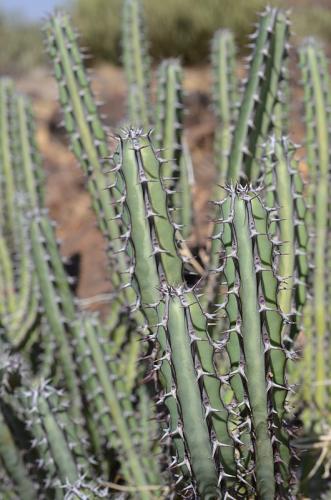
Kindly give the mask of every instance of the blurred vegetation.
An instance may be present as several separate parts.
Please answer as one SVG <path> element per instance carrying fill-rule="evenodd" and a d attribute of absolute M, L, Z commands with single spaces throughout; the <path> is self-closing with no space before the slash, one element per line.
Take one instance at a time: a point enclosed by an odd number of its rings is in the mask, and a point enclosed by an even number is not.
<path fill-rule="evenodd" d="M 208 63 L 210 42 L 213 32 L 220 27 L 225 27 L 234 31 L 238 47 L 243 49 L 248 40 L 247 36 L 253 29 L 253 25 L 257 18 L 257 12 L 261 11 L 266 4 L 277 5 L 292 9 L 293 32 L 299 37 L 310 35 L 318 37 L 328 44 L 331 44 L 331 0 L 318 0 L 312 4 L 312 0 L 195 0 L 142 0 L 147 18 L 148 36 L 151 45 L 150 51 L 155 61 L 163 58 L 180 56 L 185 64 L 201 64 Z M 120 42 L 122 0 L 62 0 L 62 5 L 71 12 L 75 23 L 82 35 L 82 43 L 86 45 L 94 60 L 104 60 L 119 64 L 121 51 Z M 0 43 L 5 49 L 0 51 L 0 74 L 12 74 L 23 73 L 45 62 L 40 25 L 26 22 L 18 13 L 7 15 L 2 12 L 0 7 Z M 326 47 L 327 53 L 331 54 L 331 50 Z"/>
<path fill-rule="evenodd" d="M 0 11 L 0 44 L 1 48 L 0 55 L 0 71 L 2 75 L 7 74 L 23 73 L 31 68 L 40 64 L 44 61 L 44 50 L 40 26 L 37 24 L 28 23 L 16 13 L 8 15 Z"/>
<path fill-rule="evenodd" d="M 203 0 L 168 0 L 164 2 L 160 0 L 143 0 L 148 30 L 148 36 L 151 45 L 150 49 L 152 56 L 156 59 L 172 56 L 180 56 L 185 63 L 199 63 L 208 62 L 209 45 L 213 32 L 220 27 L 226 27 L 233 30 L 237 39 L 237 43 L 241 46 L 247 42 L 247 34 L 252 31 L 252 24 L 256 19 L 256 13 L 266 5 L 266 0 Z M 73 16 L 83 37 L 93 56 L 117 62 L 120 51 L 119 42 L 121 26 L 119 19 L 122 4 L 121 0 L 73 0 Z"/>
<path fill-rule="evenodd" d="M 317 5 L 309 7 L 309 3 L 298 4 L 295 10 L 295 31 L 298 36 L 311 36 L 316 37 L 329 44 L 331 43 L 331 0 L 328 5 L 322 6 Z"/>
<path fill-rule="evenodd" d="M 252 25 L 256 19 L 256 13 L 260 11 L 268 4 L 292 9 L 293 32 L 300 38 L 309 35 L 316 36 L 326 43 L 331 43 L 331 0 L 320 0 L 313 2 L 309 0 L 203 0 L 168 0 L 164 2 L 160 0 L 142 0 L 147 18 L 148 36 L 151 44 L 150 51 L 153 57 L 157 60 L 166 57 L 175 56 L 181 56 L 184 63 L 201 63 L 208 62 L 209 46 L 212 35 L 217 28 L 225 27 L 234 31 L 237 44 L 242 49 L 247 41 L 247 35 L 253 30 Z M 122 0 L 71 0 L 73 17 L 93 57 L 97 59 L 104 59 L 118 63 L 120 51 L 119 41 L 121 26 L 120 20 Z"/>

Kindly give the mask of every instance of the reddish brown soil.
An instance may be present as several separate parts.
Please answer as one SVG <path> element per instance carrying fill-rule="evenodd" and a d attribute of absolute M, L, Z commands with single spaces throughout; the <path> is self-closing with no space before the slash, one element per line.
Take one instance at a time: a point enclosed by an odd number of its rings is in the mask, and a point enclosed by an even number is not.
<path fill-rule="evenodd" d="M 32 98 L 37 122 L 37 138 L 44 160 L 44 164 L 47 175 L 47 203 L 51 216 L 58 222 L 57 233 L 62 242 L 63 254 L 73 259 L 74 264 L 79 262 L 77 295 L 84 298 L 110 291 L 110 286 L 104 249 L 104 242 L 96 226 L 95 218 L 90 208 L 90 198 L 84 186 L 84 178 L 73 156 L 69 150 L 65 133 L 59 125 L 61 121 L 61 114 L 57 100 L 57 90 L 55 82 L 45 69 L 37 69 L 26 78 L 17 81 L 18 87 Z M 196 186 L 194 193 L 194 203 L 196 211 L 196 229 L 191 244 L 201 243 L 205 238 L 208 225 L 206 222 L 207 208 L 212 186 L 215 180 L 212 148 L 215 122 L 211 108 L 210 97 L 211 80 L 210 67 L 195 69 L 186 69 L 184 83 L 186 94 L 186 105 L 187 111 L 185 132 L 193 158 Z M 95 69 L 93 84 L 94 90 L 104 103 L 105 123 L 115 132 L 125 116 L 126 86 L 122 71 L 110 65 L 104 65 Z M 294 117 L 302 113 L 301 92 L 295 87 L 294 102 Z M 294 140 L 299 141 L 302 136 L 302 124 L 296 118 Z M 100 308 L 100 304 L 95 304 L 95 308 Z"/>

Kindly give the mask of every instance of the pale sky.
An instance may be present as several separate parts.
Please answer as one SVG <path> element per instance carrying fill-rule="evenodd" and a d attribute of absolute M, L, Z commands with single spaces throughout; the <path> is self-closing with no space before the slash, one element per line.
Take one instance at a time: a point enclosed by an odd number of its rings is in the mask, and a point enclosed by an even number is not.
<path fill-rule="evenodd" d="M 8 12 L 18 12 L 28 19 L 33 20 L 38 20 L 52 11 L 55 6 L 60 5 L 64 5 L 69 2 L 65 0 L 0 0 L 0 9 L 3 9 Z"/>

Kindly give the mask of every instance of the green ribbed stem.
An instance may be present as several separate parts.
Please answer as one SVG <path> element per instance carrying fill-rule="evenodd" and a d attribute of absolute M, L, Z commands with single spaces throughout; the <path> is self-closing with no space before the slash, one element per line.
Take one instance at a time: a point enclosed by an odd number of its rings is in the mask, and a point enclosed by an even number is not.
<path fill-rule="evenodd" d="M 307 214 L 306 206 L 303 196 L 304 187 L 297 163 L 294 159 L 294 149 L 287 139 L 283 138 L 277 141 L 272 140 L 267 147 L 268 151 L 266 160 L 267 164 L 265 177 L 266 197 L 266 205 L 271 211 L 270 219 L 276 219 L 270 224 L 269 233 L 278 240 L 280 254 L 278 259 L 277 274 L 279 282 L 278 305 L 283 314 L 288 318 L 289 322 L 284 328 L 282 334 L 283 341 L 291 345 L 300 328 L 300 316 L 306 300 L 306 289 L 308 274 L 308 266 L 307 247 L 308 243 Z"/>
<path fill-rule="evenodd" d="M 205 417 L 205 411 L 202 404 L 199 386 L 196 382 L 197 374 L 191 352 L 191 342 L 187 330 L 187 326 L 183 312 L 183 306 L 180 298 L 173 295 L 170 289 L 167 307 L 167 316 L 166 316 L 172 367 L 176 384 L 176 396 L 180 404 L 185 440 L 189 453 L 193 472 L 197 485 L 200 497 L 204 499 L 212 499 L 217 497 L 217 477 L 215 465 L 213 461 L 211 445 Z"/>
<path fill-rule="evenodd" d="M 270 131 L 274 106 L 277 101 L 279 83 L 282 77 L 282 69 L 286 55 L 286 46 L 288 35 L 288 19 L 282 11 L 274 8 L 267 8 L 261 17 L 254 47 L 254 52 L 251 60 L 247 82 L 241 103 L 233 137 L 229 161 L 227 180 L 237 182 L 242 174 L 252 181 L 256 181 L 259 174 L 259 167 L 258 160 L 262 152 L 260 146 Z"/>
<path fill-rule="evenodd" d="M 150 98 L 149 82 L 150 78 L 150 63 L 144 31 L 145 31 L 142 7 L 140 0 L 124 0 L 123 5 L 122 35 L 123 53 L 123 62 L 129 90 L 128 93 L 129 96 L 128 101 L 130 126 L 137 127 L 142 127 L 147 131 L 150 127 L 151 123 Z"/>
<path fill-rule="evenodd" d="M 262 498 L 273 498 L 276 493 L 282 495 L 289 486 L 289 465 L 290 455 L 287 435 L 284 426 L 285 411 L 284 407 L 287 391 L 285 375 L 286 356 L 282 336 L 284 325 L 283 317 L 277 306 L 277 279 L 273 272 L 274 258 L 274 249 L 268 235 L 267 211 L 264 207 L 257 192 L 251 191 L 249 187 L 238 186 L 225 188 L 228 193 L 221 206 L 223 219 L 220 237 L 225 250 L 223 270 L 227 286 L 225 307 L 228 319 L 227 329 L 221 335 L 221 341 L 226 347 L 230 362 L 230 381 L 233 392 L 239 404 L 239 411 L 240 439 L 245 446 L 240 446 L 243 467 L 251 468 L 253 458 L 255 462 L 257 495 Z M 250 455 L 250 438 L 254 448 L 255 456 Z M 280 463 L 274 461 L 274 453 L 282 458 Z M 280 485 L 276 479 L 279 474 L 281 478 Z M 250 421 L 254 431 L 250 431 Z"/>
<path fill-rule="evenodd" d="M 91 195 L 93 207 L 95 211 L 100 229 L 108 242 L 108 254 L 111 270 L 111 282 L 122 305 L 135 304 L 136 297 L 131 287 L 127 287 L 129 278 L 128 263 L 122 249 L 123 244 L 118 219 L 121 215 L 118 202 L 123 197 L 123 187 L 120 179 L 113 170 L 113 163 L 109 160 L 110 156 L 105 129 L 101 121 L 83 64 L 82 57 L 67 15 L 58 13 L 49 20 L 46 26 L 47 41 L 50 55 L 54 63 L 55 76 L 58 83 L 60 100 L 65 116 L 65 127 L 70 138 L 71 146 L 76 157 L 84 173 L 87 177 L 87 187 Z"/>
<path fill-rule="evenodd" d="M 135 255 L 135 266 L 133 280 L 133 285 L 140 297 L 142 308 L 151 331 L 157 336 L 162 352 L 166 350 L 166 334 L 164 328 L 158 325 L 163 314 L 163 306 L 161 298 L 159 277 L 154 256 L 154 251 L 150 236 L 150 231 L 145 206 L 145 199 L 148 195 L 143 186 L 140 176 L 142 172 L 142 161 L 140 155 L 141 146 L 139 141 L 140 137 L 138 133 L 137 141 L 132 134 L 132 141 L 130 136 L 122 142 L 121 151 L 122 172 L 126 188 L 126 202 L 131 224 L 130 239 L 132 243 Z M 161 362 L 160 376 L 163 387 L 167 396 L 164 401 L 170 415 L 170 431 L 174 432 L 178 427 L 179 417 L 176 402 L 171 395 L 173 384 L 170 365 L 166 359 Z M 180 463 L 184 461 L 184 447 L 180 438 L 174 436 L 174 443 Z M 139 244 L 133 245 L 136 240 Z"/>
<path fill-rule="evenodd" d="M 88 321 L 85 321 L 82 326 L 85 332 L 85 353 L 88 349 L 91 353 L 91 359 L 93 359 L 93 371 L 95 371 L 100 385 L 102 389 L 102 393 L 109 410 L 109 413 L 115 425 L 121 447 L 123 447 L 125 458 L 128 462 L 133 481 L 136 486 L 141 487 L 148 484 L 145 473 L 141 465 L 140 459 L 135 449 L 134 443 L 126 420 L 123 416 L 124 410 L 119 401 L 117 394 L 117 388 L 111 383 L 110 378 L 111 375 L 105 361 L 104 354 L 96 336 L 96 331 Z M 140 493 L 140 498 L 144 500 L 152 499 L 150 493 L 147 491 Z M 78 329 L 75 333 L 76 338 L 80 344 L 84 341 L 82 334 Z M 81 344 L 80 350 L 84 349 Z"/>
<path fill-rule="evenodd" d="M 181 297 L 182 303 L 181 313 L 182 317 L 176 334 L 182 347 L 191 345 L 190 334 L 195 337 L 193 344 L 200 362 L 202 371 L 201 378 L 209 400 L 210 409 L 204 409 L 216 433 L 215 452 L 228 473 L 234 472 L 235 468 L 231 437 L 228 430 L 228 415 L 220 395 L 221 384 L 217 378 L 213 357 L 214 353 L 206 329 L 206 320 L 193 292 L 188 290 L 183 280 L 183 264 L 178 254 L 175 239 L 175 231 L 169 219 L 166 194 L 160 181 L 160 166 L 152 147 L 149 136 L 142 135 L 140 131 L 130 130 L 122 140 L 122 170 L 125 180 L 127 192 L 127 205 L 130 212 L 131 224 L 131 242 L 135 249 L 135 263 L 134 276 L 151 329 L 158 323 L 158 339 L 163 353 L 161 369 L 169 366 L 176 377 L 176 384 L 181 383 L 177 378 L 183 375 L 173 359 L 172 338 L 166 319 L 168 315 L 164 308 L 164 302 L 169 293 Z M 187 365 L 188 380 L 184 383 L 189 383 L 192 393 L 196 396 L 198 372 L 195 366 L 190 352 L 191 365 Z M 183 405 L 188 403 L 179 400 L 180 413 L 190 457 L 197 455 L 191 455 L 190 446 L 195 447 L 195 442 L 190 441 L 191 436 L 185 432 L 187 413 L 184 414 Z M 156 261 L 160 264 L 168 288 L 161 287 L 156 269 Z M 165 384 L 172 389 L 166 395 L 172 402 L 171 395 L 174 389 L 170 378 Z M 200 469 L 201 463 L 191 463 L 194 476 Z M 212 472 L 210 468 L 205 480 L 209 483 L 211 474 L 215 474 L 215 464 Z M 207 430 L 204 425 L 196 432 L 204 436 Z M 172 423 L 179 419 L 177 414 L 172 420 L 169 428 L 175 430 Z M 199 478 L 202 488 L 205 488 L 203 480 Z M 207 471 L 205 463 L 201 470 Z M 198 403 L 203 408 L 201 398 Z M 190 376 L 195 372 L 195 377 Z M 154 260 L 157 254 L 158 260 Z M 198 405 L 196 398 L 194 403 Z M 134 170 L 135 176 L 131 175 Z"/>
<path fill-rule="evenodd" d="M 13 437 L 6 422 L 5 421 L 1 412 L 0 413 L 0 457 L 4 467 L 14 484 L 14 488 L 19 496 L 19 498 L 23 498 L 27 500 L 35 500 L 37 493 L 36 489 L 32 481 L 29 477 L 28 472 L 24 465 L 22 458 L 21 453 L 17 448 Z"/>
<path fill-rule="evenodd" d="M 286 373 L 286 365 L 287 359 L 284 345 L 286 338 L 283 338 L 285 323 L 283 314 L 278 305 L 278 281 L 274 273 L 274 248 L 268 234 L 268 219 L 266 210 L 259 198 L 255 197 L 251 202 L 253 216 L 257 233 L 256 240 L 257 253 L 261 266 L 261 285 L 263 292 L 263 302 L 262 307 L 266 308 L 264 315 L 264 321 L 265 327 L 268 333 L 270 345 L 269 358 L 271 377 L 268 381 L 270 387 L 271 399 L 274 410 L 272 417 L 275 435 L 278 441 L 277 446 L 282 461 L 279 465 L 281 475 L 285 489 L 287 488 L 289 479 L 289 465 L 291 456 L 288 441 L 288 435 L 284 427 L 285 411 L 285 403 L 288 390 L 285 377 Z"/>
<path fill-rule="evenodd" d="M 13 154 L 13 146 L 11 138 L 10 113 L 10 104 L 13 91 L 13 83 L 9 80 L 1 80 L 0 89 L 0 167 L 2 179 L 2 195 L 3 199 L 2 204 L 2 221 L 4 234 L 8 242 L 9 250 L 11 253 L 15 247 L 17 234 L 16 217 L 15 186 L 15 174 Z"/>
<path fill-rule="evenodd" d="M 40 214 L 34 216 L 30 223 L 30 233 L 32 248 L 32 253 L 35 265 L 35 271 L 38 278 L 44 311 L 58 347 L 57 355 L 60 360 L 66 386 L 71 396 L 71 409 L 73 416 L 80 417 L 80 397 L 72 355 L 65 324 L 69 320 L 74 318 L 65 317 L 65 312 L 73 308 L 67 300 L 64 303 L 61 299 L 61 290 L 57 288 L 56 279 L 54 275 L 56 270 L 52 268 L 51 256 L 47 250 L 48 241 L 46 233 L 42 234 L 42 226 L 47 227 L 50 223 L 46 216 Z"/>
<path fill-rule="evenodd" d="M 31 206 L 25 193 L 26 187 L 25 183 L 26 175 L 25 163 L 22 158 L 25 147 L 32 147 L 33 139 L 33 121 L 30 116 L 29 129 L 22 132 L 18 115 L 17 103 L 19 99 L 11 80 L 3 79 L 0 84 L 1 117 L 0 124 L 0 167 L 5 191 L 3 199 L 2 213 L 5 219 L 2 226 L 1 259 L 2 276 L 4 287 L 3 315 L 2 320 L 6 338 L 16 350 L 28 341 L 28 335 L 32 332 L 38 317 L 38 294 L 35 278 L 31 272 L 32 267 L 26 215 Z"/>
<path fill-rule="evenodd" d="M 232 224 L 234 209 L 233 201 L 224 192 L 221 210 L 220 242 L 224 252 L 225 262 L 222 270 L 223 304 L 221 310 L 225 309 L 226 313 L 226 320 L 220 325 L 216 325 L 216 330 L 222 332 L 217 336 L 222 340 L 224 328 L 228 331 L 228 336 L 226 346 L 226 350 L 229 357 L 230 385 L 239 407 L 240 418 L 244 422 L 249 416 L 245 403 L 245 390 L 243 381 L 239 371 L 241 359 L 241 342 L 239 332 L 237 327 L 238 317 L 240 313 L 236 290 L 238 282 L 236 265 L 235 261 L 231 258 L 233 254 L 233 245 L 234 231 Z M 240 450 L 241 456 L 246 467 L 251 459 L 251 450 L 252 446 L 249 428 L 245 424 L 240 431 L 240 439 L 243 444 Z"/>
<path fill-rule="evenodd" d="M 158 70 L 157 97 L 155 132 L 155 146 L 161 150 L 161 156 L 165 161 L 160 172 L 164 186 L 168 191 L 168 207 L 171 212 L 171 218 L 180 228 L 182 236 L 186 238 L 191 233 L 192 217 L 192 205 L 191 192 L 192 176 L 190 172 L 191 159 L 186 143 L 184 147 L 183 128 L 183 107 L 182 69 L 178 60 L 169 59 L 162 62 Z"/>
<path fill-rule="evenodd" d="M 34 383 L 30 381 L 29 388 L 23 387 L 20 394 L 20 398 L 23 405 L 26 418 L 31 428 L 35 432 L 33 444 L 39 453 L 41 462 L 54 481 L 59 493 L 61 485 L 65 486 L 68 482 L 74 484 L 84 471 L 87 480 L 91 476 L 91 472 L 85 436 L 81 434 L 80 427 L 68 416 L 68 407 L 71 403 L 62 393 L 43 380 Z"/>
<path fill-rule="evenodd" d="M 217 174 L 217 182 L 223 186 L 227 178 L 228 160 L 231 144 L 233 127 L 237 116 L 238 92 L 238 84 L 235 71 L 235 59 L 236 49 L 233 34 L 227 30 L 220 30 L 215 33 L 212 43 L 213 90 L 213 100 L 214 110 L 217 121 L 217 125 L 214 144 Z"/>
<path fill-rule="evenodd" d="M 175 238 L 175 231 L 170 221 L 167 208 L 167 196 L 160 181 L 159 164 L 154 154 L 149 137 L 140 137 L 140 153 L 148 188 L 148 196 L 152 211 L 154 215 L 153 220 L 158 247 L 161 249 L 160 256 L 163 271 L 168 285 L 175 288 L 182 287 L 188 307 L 188 312 L 191 318 L 192 325 L 197 337 L 196 346 L 198 355 L 204 372 L 203 381 L 211 406 L 216 412 L 211 414 L 211 420 L 215 430 L 218 441 L 227 445 L 218 449 L 222 456 L 222 463 L 228 473 L 233 473 L 234 469 L 232 449 L 232 440 L 228 433 L 227 426 L 228 415 L 220 396 L 220 382 L 215 378 L 216 372 L 213 357 L 213 349 L 208 336 L 206 319 L 194 293 L 187 290 L 183 278 L 183 264 L 179 256 Z"/>
<path fill-rule="evenodd" d="M 44 176 L 42 169 L 40 156 L 36 146 L 34 120 L 31 108 L 31 104 L 24 96 L 18 95 L 15 99 L 14 104 L 17 114 L 18 129 L 20 149 L 20 157 L 21 167 L 24 173 L 24 189 L 28 197 L 28 204 L 30 208 L 42 207 L 44 200 L 43 186 Z"/>
<path fill-rule="evenodd" d="M 257 493 L 260 498 L 266 500 L 273 500 L 275 496 L 274 463 L 272 446 L 268 429 L 268 410 L 265 375 L 266 371 L 264 355 L 264 346 L 261 333 L 261 321 L 259 312 L 258 293 L 250 229 L 248 225 L 249 218 L 245 201 L 236 197 L 234 204 L 234 230 L 236 235 L 237 253 L 239 266 L 241 307 L 243 348 L 245 360 L 245 373 L 247 381 L 248 394 L 255 434 L 255 456 Z"/>
<path fill-rule="evenodd" d="M 328 247 L 328 234 L 329 202 L 328 198 L 330 154 L 331 144 L 328 130 L 331 123 L 330 103 L 331 105 L 330 81 L 325 56 L 321 48 L 313 41 L 308 41 L 300 50 L 300 58 L 305 94 L 305 103 L 307 138 L 307 157 L 310 180 L 308 191 L 308 203 L 315 206 L 314 214 L 309 214 L 308 225 L 314 230 L 314 237 L 310 249 L 314 267 L 314 273 L 312 282 L 313 304 L 313 330 L 315 356 L 314 365 L 312 396 L 319 409 L 323 411 L 328 403 L 328 391 L 324 381 L 329 378 L 327 366 L 328 354 L 325 348 L 325 343 L 329 329 L 329 321 L 327 311 L 326 295 L 328 286 L 325 268 L 325 259 Z M 308 347 L 308 357 L 310 352 Z M 308 334 L 308 338 L 312 336 Z"/>

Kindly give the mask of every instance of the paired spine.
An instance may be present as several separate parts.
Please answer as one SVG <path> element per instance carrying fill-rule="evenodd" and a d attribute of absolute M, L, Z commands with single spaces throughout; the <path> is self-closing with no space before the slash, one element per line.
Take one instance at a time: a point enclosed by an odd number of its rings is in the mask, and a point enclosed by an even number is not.
<path fill-rule="evenodd" d="M 28 235 L 28 228 L 27 213 L 33 209 L 37 202 L 30 199 L 30 191 L 27 180 L 34 165 L 34 159 L 38 163 L 34 139 L 34 131 L 29 103 L 15 91 L 13 83 L 9 80 L 3 79 L 0 83 L 0 107 L 1 111 L 0 124 L 0 167 L 3 193 L 2 202 L 2 213 L 4 217 L 0 238 L 0 271 L 2 279 L 1 323 L 4 328 L 5 340 L 11 344 L 14 349 L 22 348 L 35 329 L 38 318 L 38 293 L 36 280 L 32 272 L 31 251 Z M 37 166 L 36 171 L 40 172 Z"/>
<path fill-rule="evenodd" d="M 160 66 L 158 72 L 156 117 L 154 144 L 160 150 L 165 161 L 163 165 L 161 174 L 164 185 L 169 195 L 169 211 L 171 211 L 172 220 L 176 223 L 181 235 L 185 239 L 190 235 L 192 228 L 192 204 L 191 189 L 193 180 L 192 169 L 192 161 L 184 138 L 183 129 L 184 108 L 182 81 L 183 77 L 181 65 L 177 60 L 165 60 Z"/>
<path fill-rule="evenodd" d="M 106 132 L 101 120 L 98 107 L 95 103 L 88 78 L 83 65 L 83 58 L 78 47 L 75 34 L 72 29 L 67 15 L 59 13 L 50 18 L 46 26 L 46 33 L 49 54 L 53 61 L 55 77 L 58 83 L 60 103 L 64 113 L 64 124 L 70 139 L 72 149 L 87 179 L 87 187 L 91 195 L 92 205 L 97 217 L 99 227 L 107 242 L 107 250 L 111 271 L 111 276 L 115 297 L 121 304 L 123 308 L 113 308 L 120 314 L 130 306 L 134 307 L 137 298 L 129 283 L 128 263 L 124 253 L 123 244 L 118 221 L 121 216 L 117 209 L 120 205 L 119 202 L 123 196 L 123 186 L 113 170 L 112 156 L 108 147 Z"/>
<path fill-rule="evenodd" d="M 288 50 L 289 20 L 282 10 L 267 8 L 260 18 L 257 32 L 252 35 L 253 51 L 248 60 L 249 65 L 247 78 L 243 83 L 242 97 L 236 106 L 237 86 L 234 73 L 233 50 L 233 40 L 229 32 L 220 32 L 216 34 L 213 43 L 214 93 L 214 105 L 219 127 L 226 141 L 218 144 L 223 150 L 219 152 L 218 157 L 222 166 L 219 166 L 217 176 L 221 189 L 214 193 L 214 198 L 220 200 L 224 194 L 222 187 L 228 183 L 235 184 L 240 181 L 256 183 L 261 174 L 261 160 L 264 142 L 271 131 L 276 129 L 279 121 L 279 104 L 285 99 L 279 89 L 286 76 L 285 65 Z M 205 309 L 216 318 L 215 321 L 220 322 L 215 304 L 223 303 L 221 276 L 218 271 L 220 266 L 219 256 L 221 250 L 220 235 L 220 226 L 217 220 L 221 214 L 216 204 L 213 216 L 213 223 L 208 268 L 209 272 L 204 288 L 204 297 L 202 301 Z M 234 130 L 231 134 L 232 123 Z M 219 137 L 217 131 L 216 142 Z"/>
<path fill-rule="evenodd" d="M 283 338 L 289 346 L 293 344 L 300 329 L 302 312 L 306 302 L 309 265 L 307 255 L 309 239 L 307 223 L 308 212 L 304 198 L 304 184 L 299 169 L 298 162 L 294 159 L 295 147 L 284 137 L 279 140 L 274 138 L 268 142 L 266 148 L 264 185 L 265 189 L 265 205 L 269 212 L 269 218 L 270 222 L 269 233 L 272 237 L 272 241 L 278 246 L 277 269 L 277 274 L 279 282 L 278 301 L 279 306 L 287 321 L 286 331 L 283 332 Z"/>
<path fill-rule="evenodd" d="M 273 8 L 267 8 L 261 17 L 258 30 L 252 37 L 254 42 L 252 55 L 249 59 L 249 72 L 241 101 L 232 142 L 229 158 L 227 180 L 236 183 L 242 175 L 250 182 L 255 182 L 260 174 L 258 161 L 261 156 L 261 146 L 272 128 L 274 107 L 278 97 L 279 84 L 284 77 L 284 62 L 287 57 L 289 29 L 289 20 L 283 11 Z"/>
<path fill-rule="evenodd" d="M 306 121 L 307 151 L 307 160 L 309 171 L 309 183 L 307 187 L 307 198 L 310 209 L 308 217 L 308 227 L 312 235 L 309 247 L 309 255 L 314 268 L 313 278 L 310 285 L 313 294 L 304 312 L 305 332 L 307 339 L 304 354 L 304 364 L 307 369 L 307 375 L 304 379 L 304 393 L 309 404 L 313 403 L 322 412 L 328 403 L 328 387 L 324 384 L 328 377 L 328 358 L 325 346 L 328 339 L 329 326 L 328 301 L 330 288 L 329 286 L 328 269 L 326 273 L 325 258 L 330 255 L 329 244 L 329 228 L 330 222 L 328 192 L 330 184 L 330 155 L 331 147 L 330 128 L 331 120 L 330 107 L 331 103 L 330 80 L 326 58 L 320 46 L 312 40 L 308 40 L 300 49 L 300 61 L 304 91 L 304 97 Z M 312 322 L 308 319 L 312 316 Z"/>
<path fill-rule="evenodd" d="M 150 337 L 155 338 L 160 346 L 160 378 L 163 382 L 164 392 L 161 401 L 167 406 L 170 413 L 170 425 L 167 434 L 173 439 L 177 454 L 176 463 L 190 468 L 199 491 L 203 495 L 212 490 L 215 495 L 218 480 L 215 464 L 212 459 L 212 450 L 206 418 L 214 428 L 220 443 L 227 438 L 227 413 L 220 396 L 220 383 L 215 372 L 212 347 L 206 331 L 206 321 L 194 293 L 188 289 L 183 279 L 183 264 L 178 254 L 175 239 L 175 230 L 170 220 L 168 211 L 166 193 L 160 177 L 160 166 L 162 162 L 155 154 L 149 136 L 131 128 L 121 140 L 121 163 L 119 167 L 126 185 L 126 204 L 130 217 L 130 241 L 134 249 L 134 259 L 133 276 L 141 297 L 141 305 L 151 332 Z M 230 446 L 219 449 L 216 441 L 215 452 L 217 456 L 222 455 L 228 472 L 235 465 Z M 204 406 L 198 381 L 200 377 L 209 400 L 208 411 Z M 200 376 L 191 350 L 196 353 L 200 368 Z"/>
<path fill-rule="evenodd" d="M 145 473 L 139 462 L 137 453 L 139 449 L 134 447 L 134 436 L 137 432 L 133 409 L 129 399 L 129 393 L 122 385 L 117 379 L 116 368 L 117 361 L 111 358 L 111 350 L 108 346 L 109 341 L 98 322 L 87 319 L 81 319 L 74 302 L 55 238 L 53 229 L 47 217 L 42 214 L 37 214 L 31 222 L 31 239 L 44 310 L 57 344 L 65 386 L 70 396 L 70 412 L 73 418 L 77 419 L 81 418 L 84 412 L 82 401 L 87 400 L 90 408 L 99 422 L 103 424 L 105 435 L 101 437 L 101 443 L 99 447 L 109 447 L 113 437 L 117 436 L 116 440 L 118 448 L 123 450 L 125 457 L 124 462 L 129 471 L 126 475 L 126 479 L 131 483 L 133 477 L 135 486 L 142 487 L 148 483 Z M 142 493 L 141 498 L 150 498 L 148 493 Z M 77 370 L 81 381 L 81 388 L 77 376 Z M 125 397 L 119 398 L 120 393 Z M 133 364 L 137 359 L 133 357 Z"/>
<path fill-rule="evenodd" d="M 135 127 L 141 127 L 148 131 L 151 125 L 150 98 L 150 78 L 151 74 L 150 61 L 147 45 L 142 7 L 140 0 L 126 0 L 123 2 L 122 31 L 122 37 L 123 63 L 128 85 L 128 107 L 130 126 Z"/>
<path fill-rule="evenodd" d="M 284 430 L 285 406 L 287 387 L 285 375 L 286 353 L 282 337 L 283 315 L 278 305 L 277 297 L 278 281 L 274 271 L 274 249 L 268 235 L 268 215 L 258 193 L 249 187 L 227 187 L 228 192 L 221 205 L 223 215 L 221 237 L 224 250 L 224 262 L 223 269 L 226 285 L 226 308 L 228 324 L 219 343 L 226 351 L 229 357 L 230 368 L 229 377 L 234 396 L 239 404 L 239 442 L 250 444 L 245 435 L 248 428 L 252 441 L 252 449 L 241 448 L 241 467 L 244 477 L 249 475 L 249 463 L 253 458 L 255 465 L 257 494 L 263 498 L 274 498 L 276 493 L 284 492 L 289 483 L 289 465 L 290 455 L 287 436 Z"/>
<path fill-rule="evenodd" d="M 216 127 L 214 147 L 216 162 L 217 180 L 220 185 L 224 185 L 226 181 L 227 177 L 229 156 L 234 128 L 238 112 L 238 84 L 236 74 L 236 64 L 235 62 L 236 50 L 233 34 L 227 30 L 221 30 L 216 32 L 213 38 L 212 43 L 213 96 L 213 102 L 214 112 L 217 120 Z"/>

